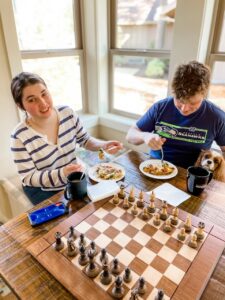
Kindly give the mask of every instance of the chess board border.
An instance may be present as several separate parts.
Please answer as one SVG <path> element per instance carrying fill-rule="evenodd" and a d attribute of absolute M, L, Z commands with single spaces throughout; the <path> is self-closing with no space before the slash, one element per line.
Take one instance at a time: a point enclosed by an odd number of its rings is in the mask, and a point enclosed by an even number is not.
<path fill-rule="evenodd" d="M 100 297 L 105 300 L 109 299 L 113 300 L 111 296 L 97 286 L 93 280 L 89 278 L 77 268 L 73 266 L 67 258 L 59 252 L 55 251 L 52 245 L 55 241 L 55 232 L 60 231 L 64 235 L 67 233 L 70 226 L 76 226 L 101 207 L 113 197 L 109 197 L 96 203 L 90 203 L 55 227 L 42 237 L 36 241 L 27 248 L 30 253 L 35 257 L 42 266 L 46 269 L 73 295 L 77 298 L 83 300 L 87 298 L 87 291 L 91 291 L 88 295 L 89 300 L 95 300 Z M 208 234 L 206 239 L 198 253 L 176 290 L 171 299 L 178 300 L 184 298 L 188 300 L 196 299 L 200 299 L 202 293 L 225 247 L 225 231 L 222 229 L 207 222 L 205 228 L 205 230 Z M 185 221 L 186 217 L 188 213 L 182 210 L 179 210 L 179 219 Z M 198 222 L 202 220 L 195 216 L 192 216 L 192 225 L 197 228 Z M 149 202 L 149 195 L 144 193 L 144 199 L 147 205 Z M 161 201 L 156 199 L 156 207 L 161 207 Z M 168 206 L 168 212 L 171 213 L 173 206 Z M 126 187 L 126 193 L 129 193 L 130 187 Z M 139 193 L 136 189 L 135 193 L 137 197 Z"/>

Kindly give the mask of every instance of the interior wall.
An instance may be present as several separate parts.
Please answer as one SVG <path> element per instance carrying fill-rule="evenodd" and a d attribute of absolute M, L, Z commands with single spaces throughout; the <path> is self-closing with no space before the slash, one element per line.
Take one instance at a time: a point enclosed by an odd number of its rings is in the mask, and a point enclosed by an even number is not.
<path fill-rule="evenodd" d="M 15 127 L 19 120 L 16 107 L 15 107 L 10 91 L 11 76 L 9 67 L 8 60 L 5 43 L 2 26 L 1 15 L 0 16 L 0 76 L 0 129 L 1 127 L 0 136 L 1 145 L 0 156 L 0 178 L 12 175 L 12 174 L 17 172 L 14 164 L 12 160 L 10 149 L 10 134 L 13 128 Z"/>

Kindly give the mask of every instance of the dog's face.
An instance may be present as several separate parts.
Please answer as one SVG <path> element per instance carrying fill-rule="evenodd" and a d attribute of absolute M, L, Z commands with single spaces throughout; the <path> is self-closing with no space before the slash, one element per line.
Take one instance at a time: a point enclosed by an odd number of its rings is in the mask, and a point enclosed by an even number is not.
<path fill-rule="evenodd" d="M 222 163 L 224 159 L 223 158 L 221 154 L 215 151 L 207 150 L 203 150 L 200 155 L 199 160 L 199 165 L 200 165 L 205 168 L 209 170 L 210 171 L 214 172 Z"/>

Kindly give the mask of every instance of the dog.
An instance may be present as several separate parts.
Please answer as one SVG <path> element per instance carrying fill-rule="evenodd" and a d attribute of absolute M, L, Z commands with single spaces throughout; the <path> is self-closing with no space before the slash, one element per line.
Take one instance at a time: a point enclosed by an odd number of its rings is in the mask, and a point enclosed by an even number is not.
<path fill-rule="evenodd" d="M 206 169 L 212 173 L 212 178 L 217 180 L 220 181 L 225 182 L 225 160 L 222 155 L 218 152 L 214 150 L 201 150 L 200 154 L 195 164 L 195 166 L 200 166 Z"/>

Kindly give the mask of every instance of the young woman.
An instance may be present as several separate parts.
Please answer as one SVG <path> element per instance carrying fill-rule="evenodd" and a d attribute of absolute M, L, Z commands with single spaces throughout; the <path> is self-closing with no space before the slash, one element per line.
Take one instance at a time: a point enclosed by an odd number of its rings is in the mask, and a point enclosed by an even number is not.
<path fill-rule="evenodd" d="M 44 80 L 36 74 L 23 72 L 14 77 L 11 84 L 11 91 L 15 102 L 18 107 L 25 112 L 25 120 L 19 123 L 13 131 L 11 135 L 11 148 L 18 171 L 22 181 L 23 190 L 33 204 L 36 204 L 48 198 L 64 188 L 66 184 L 66 178 L 70 173 L 82 170 L 82 165 L 77 161 L 75 153 L 76 143 L 84 147 L 89 150 L 96 150 L 102 148 L 112 154 L 115 153 L 122 148 L 122 144 L 117 141 L 110 141 L 104 142 L 90 136 L 84 128 L 78 116 L 72 109 L 67 106 L 54 107 L 51 95 Z"/>
<path fill-rule="evenodd" d="M 172 83 L 172 90 L 174 96 L 161 100 L 156 103 L 137 121 L 136 125 L 129 129 L 127 136 L 127 140 L 131 143 L 137 145 L 145 143 L 151 148 L 150 155 L 154 158 L 161 158 L 161 153 L 160 148 L 163 147 L 164 155 L 164 159 L 177 165 L 186 168 L 194 164 L 198 157 L 202 149 L 209 149 L 215 140 L 220 147 L 221 151 L 225 151 L 225 112 L 209 101 L 205 99 L 210 83 L 210 71 L 208 67 L 196 61 L 192 61 L 187 64 L 183 64 L 177 67 Z"/>

